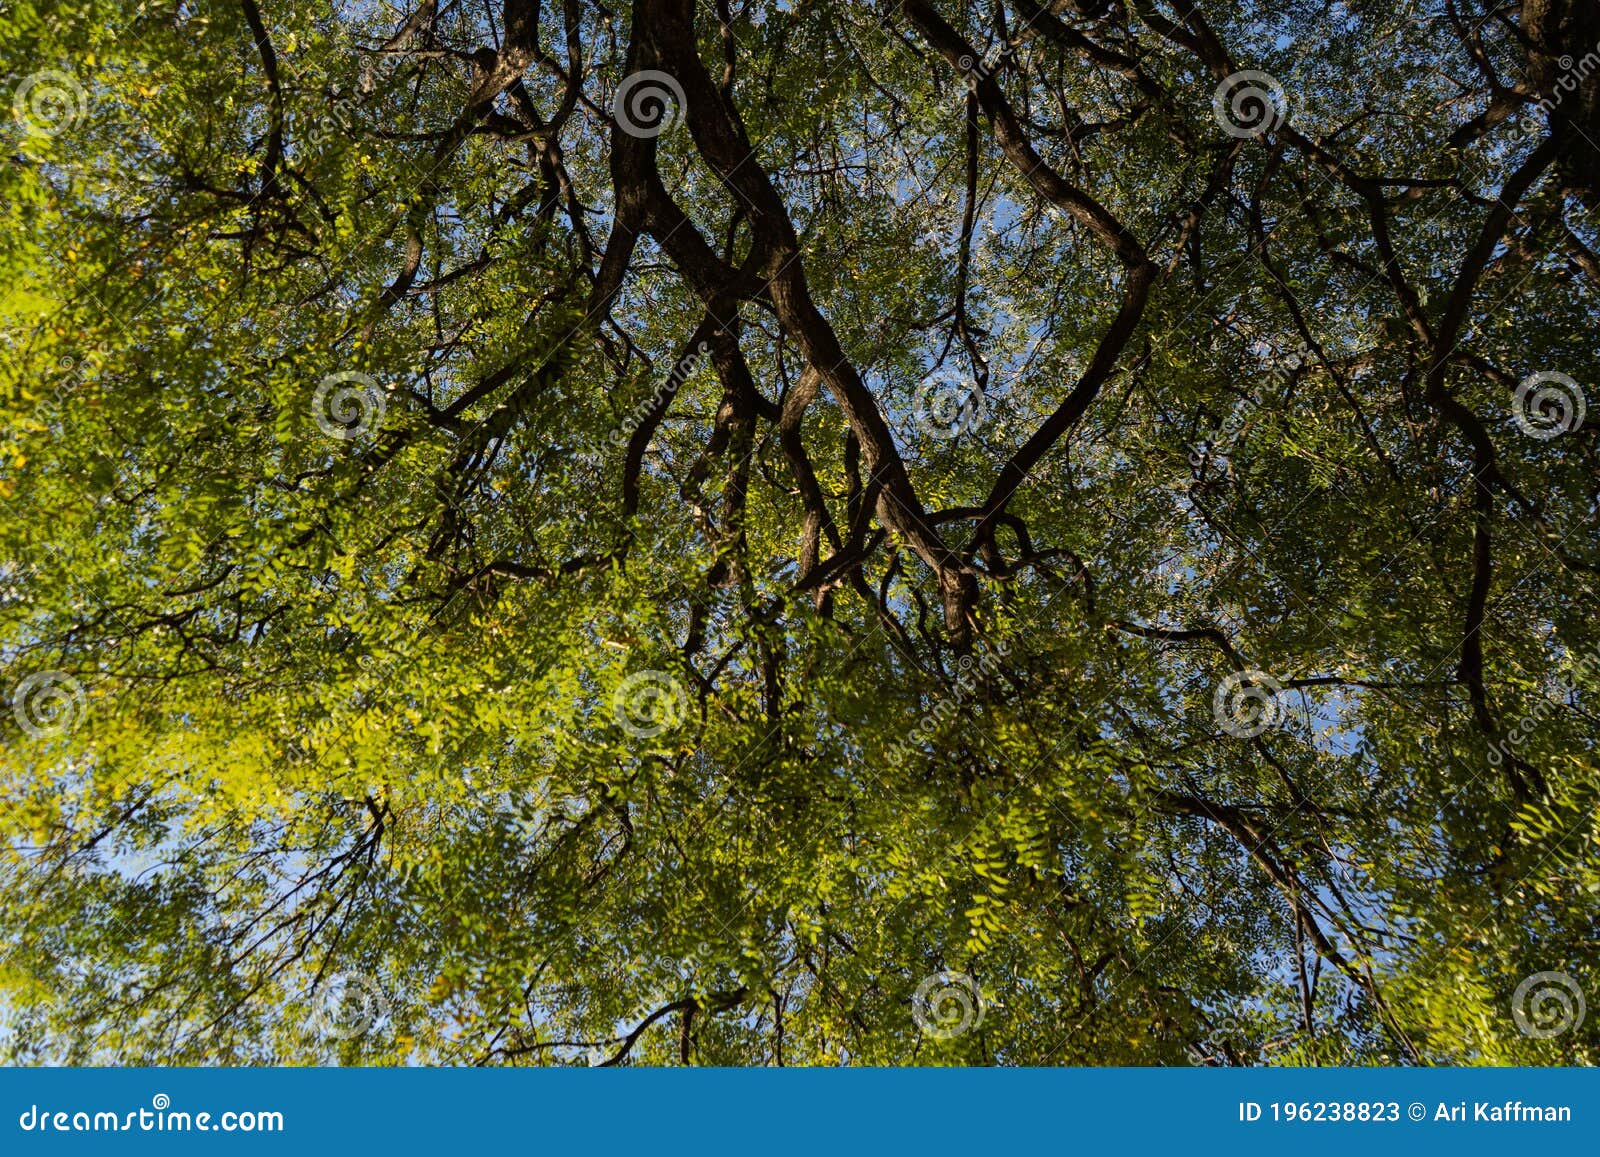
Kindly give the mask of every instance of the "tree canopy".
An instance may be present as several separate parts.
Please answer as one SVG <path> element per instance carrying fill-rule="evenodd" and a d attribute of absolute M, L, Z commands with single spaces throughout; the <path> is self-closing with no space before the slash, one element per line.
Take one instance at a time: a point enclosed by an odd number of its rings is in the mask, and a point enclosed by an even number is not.
<path fill-rule="evenodd" d="M 0 169 L 0 791 L 0 1041 L 20 1063 L 895 1064 L 1595 1063 L 1600 922 L 1600 548 L 1594 392 L 1600 276 L 1600 10 L 1586 0 L 1003 0 L 401 1 L 7 0 L 0 25 L 9 114 Z"/>

